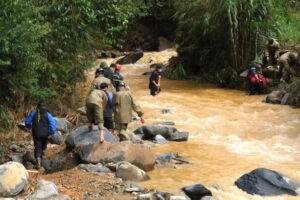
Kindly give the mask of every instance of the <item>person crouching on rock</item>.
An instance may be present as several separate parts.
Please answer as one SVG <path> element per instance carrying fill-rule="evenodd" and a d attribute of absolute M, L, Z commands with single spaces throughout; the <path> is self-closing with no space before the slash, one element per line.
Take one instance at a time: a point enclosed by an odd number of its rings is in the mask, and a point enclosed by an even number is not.
<path fill-rule="evenodd" d="M 104 141 L 104 129 L 103 122 L 104 124 L 103 113 L 103 108 L 106 108 L 108 100 L 108 97 L 105 91 L 108 87 L 108 83 L 102 83 L 98 89 L 98 86 L 90 92 L 86 100 L 87 116 L 89 122 L 89 126 L 88 124 L 90 130 L 93 130 L 93 126 L 94 124 L 98 125 L 99 130 L 100 134 L 100 142 L 103 143 Z"/>
<path fill-rule="evenodd" d="M 262 72 L 262 67 L 261 69 L 262 61 L 258 59 L 256 61 L 255 59 L 255 64 L 250 64 L 249 69 L 250 67 L 248 75 L 250 87 L 250 95 L 258 94 L 262 94 L 264 89 L 266 88 L 266 79 L 263 77 Z"/>
<path fill-rule="evenodd" d="M 144 123 L 143 114 L 143 113 L 140 107 L 137 103 L 130 91 L 126 90 L 124 82 L 120 82 L 119 85 L 119 90 L 113 97 L 112 102 L 112 106 L 116 107 L 114 118 L 116 126 L 116 131 L 120 137 L 120 141 L 129 140 L 130 140 L 130 138 L 127 133 L 127 129 L 128 123 L 132 122 L 132 109 L 136 112 L 141 119 L 141 123 Z"/>
<path fill-rule="evenodd" d="M 44 154 L 45 149 L 46 151 L 48 141 L 54 134 L 56 130 L 56 123 L 52 116 L 49 112 L 47 112 L 46 104 L 43 101 L 39 102 L 37 106 L 37 110 L 31 112 L 27 118 L 26 117 L 25 123 L 26 127 L 32 129 L 32 133 L 34 144 L 34 154 L 36 161 L 37 166 L 38 170 L 41 166 L 41 163 L 42 157 Z"/>
<path fill-rule="evenodd" d="M 155 96 L 161 92 L 160 84 L 161 74 L 162 69 L 161 65 L 157 65 L 156 70 L 153 72 L 152 73 L 150 77 L 149 84 L 150 94 L 153 96 Z"/>

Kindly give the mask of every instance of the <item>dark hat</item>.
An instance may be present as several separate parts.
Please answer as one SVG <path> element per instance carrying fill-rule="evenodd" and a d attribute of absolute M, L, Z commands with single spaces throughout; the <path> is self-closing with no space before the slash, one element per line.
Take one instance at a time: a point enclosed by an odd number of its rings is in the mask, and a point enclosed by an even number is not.
<path fill-rule="evenodd" d="M 96 70 L 96 73 L 100 74 L 104 74 L 104 69 L 100 67 Z"/>
<path fill-rule="evenodd" d="M 116 68 L 116 64 L 112 63 L 110 66 L 110 68 Z"/>
<path fill-rule="evenodd" d="M 268 42 L 270 45 L 273 44 L 274 40 L 275 39 L 270 38 L 268 41 Z"/>
<path fill-rule="evenodd" d="M 108 88 L 108 84 L 106 83 L 101 83 L 100 85 L 100 89 L 103 89 Z"/>
<path fill-rule="evenodd" d="M 44 101 L 39 101 L 37 106 L 39 110 L 40 109 L 46 109 L 46 105 Z"/>

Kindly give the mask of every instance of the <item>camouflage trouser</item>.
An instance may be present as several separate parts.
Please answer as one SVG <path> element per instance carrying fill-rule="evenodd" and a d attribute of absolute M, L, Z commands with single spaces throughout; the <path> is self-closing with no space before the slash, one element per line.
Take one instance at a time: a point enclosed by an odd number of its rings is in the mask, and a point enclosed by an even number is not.
<path fill-rule="evenodd" d="M 87 110 L 87 116 L 89 123 L 92 123 L 98 125 L 100 131 L 104 129 L 103 123 L 104 123 L 103 115 L 103 111 L 102 106 L 98 105 L 99 104 L 88 103 L 86 104 Z"/>
<path fill-rule="evenodd" d="M 120 140 L 121 141 L 131 140 L 130 139 L 130 138 L 128 134 L 127 133 L 127 128 L 128 124 L 126 123 L 116 123 L 116 127 L 115 128 L 117 133 L 118 133 Z"/>

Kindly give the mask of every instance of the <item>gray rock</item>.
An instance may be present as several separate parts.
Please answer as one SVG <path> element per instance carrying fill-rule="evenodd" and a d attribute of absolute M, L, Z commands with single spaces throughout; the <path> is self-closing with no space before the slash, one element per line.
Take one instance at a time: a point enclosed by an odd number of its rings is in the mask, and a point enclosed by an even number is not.
<path fill-rule="evenodd" d="M 280 91 L 273 91 L 267 96 L 266 101 L 267 103 L 280 104 L 282 99 L 284 95 L 284 93 Z"/>
<path fill-rule="evenodd" d="M 133 52 L 118 60 L 117 63 L 118 64 L 124 65 L 125 64 L 132 64 L 136 63 L 139 59 L 143 57 L 144 53 L 141 51 L 135 51 L 137 52 Z"/>
<path fill-rule="evenodd" d="M 160 135 L 156 135 L 154 141 L 154 143 L 159 144 L 167 144 L 168 142 L 164 137 Z"/>
<path fill-rule="evenodd" d="M 67 195 L 63 195 L 61 196 L 60 196 L 56 199 L 59 200 L 71 200 L 71 198 Z"/>
<path fill-rule="evenodd" d="M 175 124 L 175 122 L 169 121 L 165 122 L 157 123 L 161 125 L 174 126 Z"/>
<path fill-rule="evenodd" d="M 144 188 L 143 188 L 137 184 L 136 183 L 132 183 L 131 182 L 130 187 L 127 188 L 126 187 L 125 192 L 133 193 L 134 192 L 140 192 L 144 191 Z"/>
<path fill-rule="evenodd" d="M 171 109 L 163 109 L 161 110 L 162 114 L 167 114 L 172 113 Z"/>
<path fill-rule="evenodd" d="M 20 124 L 19 122 L 17 126 L 21 129 L 28 132 L 31 130 L 29 129 L 25 126 L 25 122 L 21 122 Z"/>
<path fill-rule="evenodd" d="M 142 139 L 137 136 L 132 132 L 129 130 L 127 130 L 127 134 L 128 134 L 131 140 L 134 144 L 137 144 L 142 143 Z"/>
<path fill-rule="evenodd" d="M 124 180 L 138 181 L 142 181 L 149 180 L 149 177 L 146 173 L 146 172 L 139 168 L 135 166 L 128 162 L 125 161 L 117 163 L 116 177 L 121 178 Z"/>
<path fill-rule="evenodd" d="M 294 196 L 298 195 L 299 188 L 300 188 L 298 183 L 291 179 L 275 171 L 263 168 L 258 168 L 249 173 L 242 176 L 238 179 L 235 183 L 240 189 L 250 194 L 255 195 L 270 196 L 281 195 L 285 194 Z"/>
<path fill-rule="evenodd" d="M 27 162 L 28 161 L 34 164 L 36 164 L 36 160 L 34 154 L 34 152 L 32 151 L 27 151 L 24 156 L 23 159 L 24 162 Z"/>
<path fill-rule="evenodd" d="M 52 171 L 53 169 L 52 165 L 52 161 L 50 159 L 46 159 L 42 161 L 42 165 L 46 171 Z"/>
<path fill-rule="evenodd" d="M 29 199 L 47 199 L 53 197 L 57 197 L 58 195 L 58 191 L 56 185 L 52 182 L 51 182 L 44 180 L 39 180 L 38 183 L 38 188 L 35 192 L 35 193 L 30 196 Z"/>
<path fill-rule="evenodd" d="M 163 160 L 167 162 L 170 162 L 171 158 L 180 158 L 182 157 L 178 155 L 180 154 L 174 153 L 167 153 L 165 154 L 160 155 L 156 156 L 155 155 L 155 159 Z"/>
<path fill-rule="evenodd" d="M 21 147 L 16 144 L 11 144 L 13 145 L 10 145 L 9 149 L 14 152 L 21 152 Z"/>
<path fill-rule="evenodd" d="M 154 196 L 156 199 L 157 200 L 165 200 L 164 196 L 160 193 L 155 193 Z"/>
<path fill-rule="evenodd" d="M 142 194 L 138 196 L 138 200 L 152 200 L 153 199 L 151 194 Z"/>
<path fill-rule="evenodd" d="M 145 72 L 141 75 L 146 76 L 151 76 L 152 74 L 152 72 Z"/>
<path fill-rule="evenodd" d="M 24 188 L 28 181 L 29 176 L 27 171 L 23 165 L 17 162 L 10 161 L 2 165 L 0 165 L 0 197 L 7 197 L 14 196 L 20 193 Z"/>
<path fill-rule="evenodd" d="M 27 161 L 26 163 L 25 161 L 25 165 L 26 169 L 34 169 L 34 163 L 33 165 L 30 161 Z"/>
<path fill-rule="evenodd" d="M 187 141 L 189 136 L 189 133 L 187 132 L 179 132 L 175 131 L 177 132 L 172 132 L 170 136 L 169 140 L 174 141 L 180 142 L 181 141 Z"/>
<path fill-rule="evenodd" d="M 14 161 L 22 164 L 23 162 L 23 156 L 15 155 L 10 155 L 8 156 L 11 161 Z"/>
<path fill-rule="evenodd" d="M 72 148 L 77 147 L 84 144 L 91 144 L 98 143 L 100 139 L 100 136 L 99 131 L 97 126 L 94 126 L 94 128 L 91 132 L 88 127 L 89 126 L 83 126 L 78 128 L 68 135 L 68 136 L 65 141 L 68 148 Z M 104 129 L 104 138 L 106 142 L 113 142 L 113 143 L 117 142 L 116 138 L 105 128 Z"/>
<path fill-rule="evenodd" d="M 284 105 L 289 105 L 290 103 L 290 93 L 286 93 L 281 100 L 281 103 L 279 104 Z"/>
<path fill-rule="evenodd" d="M 62 145 L 64 142 L 64 138 L 60 131 L 56 131 L 54 135 L 52 135 L 52 136 L 49 140 L 50 143 L 53 144 Z"/>
<path fill-rule="evenodd" d="M 61 118 L 56 118 L 55 116 L 54 120 L 56 121 L 56 130 L 58 131 L 62 131 L 60 132 L 66 133 L 68 129 L 68 124 L 66 120 Z"/>
<path fill-rule="evenodd" d="M 174 128 L 169 128 L 168 126 L 162 125 L 145 125 L 147 126 L 143 126 L 143 139 L 148 139 L 153 140 L 156 135 L 160 135 L 167 139 L 171 137 L 171 133 L 178 131 Z"/>
<path fill-rule="evenodd" d="M 143 128 L 144 130 L 144 126 L 140 127 L 134 131 L 134 134 L 140 135 L 138 134 L 143 135 L 144 135 Z"/>
<path fill-rule="evenodd" d="M 210 190 L 209 190 L 201 184 L 196 184 L 194 185 L 189 186 L 182 188 L 182 189 L 187 196 L 192 200 L 198 200 L 205 196 L 212 196 L 212 194 Z"/>
<path fill-rule="evenodd" d="M 116 170 L 116 163 L 109 163 L 104 166 L 106 167 L 112 171 L 115 172 Z"/>
<path fill-rule="evenodd" d="M 78 167 L 78 169 L 82 169 L 88 172 L 93 172 L 106 173 L 110 172 L 110 169 L 109 168 L 104 166 L 101 164 L 92 165 L 90 164 L 80 164 Z"/>

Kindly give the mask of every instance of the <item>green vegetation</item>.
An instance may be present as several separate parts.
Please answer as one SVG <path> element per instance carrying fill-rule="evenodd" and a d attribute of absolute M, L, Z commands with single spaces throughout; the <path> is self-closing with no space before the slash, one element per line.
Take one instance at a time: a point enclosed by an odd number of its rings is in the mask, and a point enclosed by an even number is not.
<path fill-rule="evenodd" d="M 121 43 L 117 40 L 126 33 L 127 27 L 130 21 L 135 18 L 146 15 L 146 6 L 142 1 L 136 0 L 99 0 L 95 1 L 83 0 L 51 1 L 53 0 L 0 0 L 0 96 L 0 100 L 1 104 L 11 108 L 16 109 L 23 106 L 26 101 L 26 107 L 38 99 L 54 99 L 65 93 L 72 91 L 77 82 L 85 79 L 84 72 L 90 65 L 89 60 L 92 60 L 91 51 L 96 48 L 103 49 L 108 48 Z M 5 111 L 1 107 L 0 114 L 0 119 L 1 123 L 9 120 Z"/>
<path fill-rule="evenodd" d="M 239 73 L 246 69 L 247 64 L 257 57 L 261 57 L 265 48 L 266 41 L 270 37 L 275 37 L 281 42 L 287 42 L 290 47 L 290 44 L 300 42 L 300 34 L 299 5 L 298 1 L 284 0 L 192 0 L 185 1 L 176 1 L 175 6 L 176 13 L 174 17 L 178 22 L 177 37 L 176 41 L 179 45 L 178 51 L 180 60 L 178 66 L 184 66 L 188 74 L 198 74 L 208 81 L 218 83 L 223 86 L 230 87 L 235 87 L 240 85 L 240 81 Z"/>

